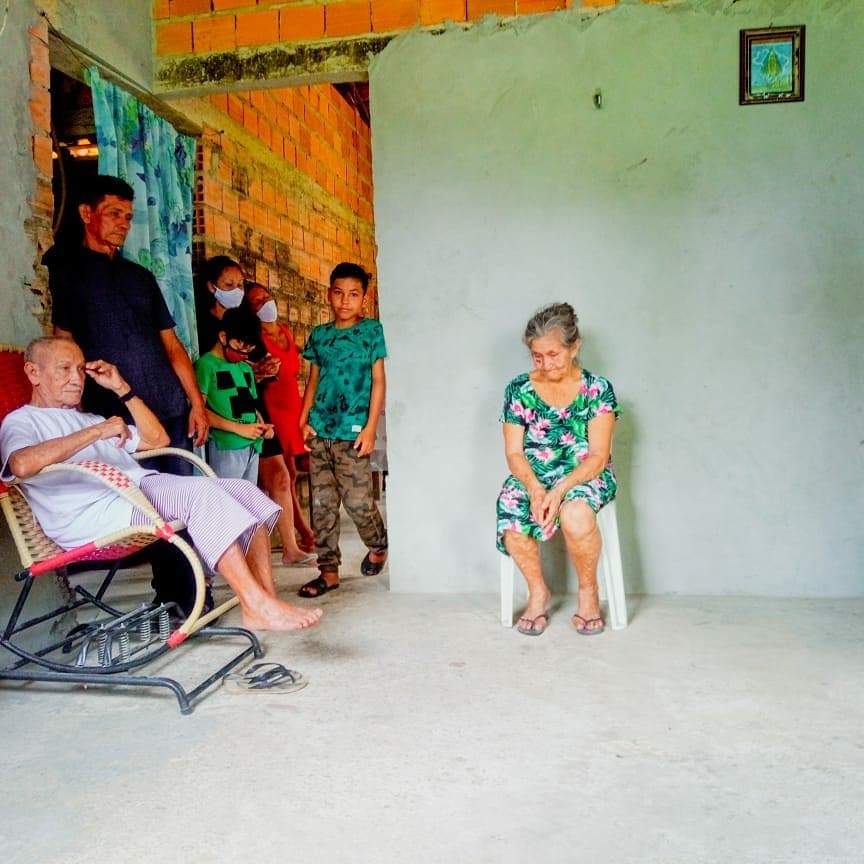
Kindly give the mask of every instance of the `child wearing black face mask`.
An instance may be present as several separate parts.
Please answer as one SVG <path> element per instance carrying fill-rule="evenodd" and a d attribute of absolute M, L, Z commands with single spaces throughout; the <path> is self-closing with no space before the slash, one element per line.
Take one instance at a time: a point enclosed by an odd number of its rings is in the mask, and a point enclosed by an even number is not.
<path fill-rule="evenodd" d="M 256 316 L 244 308 L 226 309 L 221 318 L 217 340 L 211 350 L 201 356 L 195 365 L 198 384 L 205 399 L 210 426 L 210 437 L 207 443 L 207 461 L 219 477 L 245 479 L 253 483 L 257 482 L 259 456 L 264 439 L 274 437 L 273 424 L 263 422 L 256 408 L 257 392 L 253 370 L 246 360 L 260 338 L 260 323 Z"/>

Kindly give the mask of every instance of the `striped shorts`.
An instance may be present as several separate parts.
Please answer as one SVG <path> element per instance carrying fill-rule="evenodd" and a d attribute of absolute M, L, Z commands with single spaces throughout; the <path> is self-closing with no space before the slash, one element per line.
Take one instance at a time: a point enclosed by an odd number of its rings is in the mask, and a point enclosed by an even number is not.
<path fill-rule="evenodd" d="M 271 531 L 282 509 L 255 486 L 245 480 L 155 473 L 141 478 L 139 486 L 142 492 L 166 521 L 181 520 L 185 525 L 197 551 L 206 565 L 214 571 L 218 561 L 234 542 L 238 542 L 245 553 L 254 534 L 261 525 Z M 149 519 L 138 510 L 133 510 L 131 525 L 147 524 Z"/>

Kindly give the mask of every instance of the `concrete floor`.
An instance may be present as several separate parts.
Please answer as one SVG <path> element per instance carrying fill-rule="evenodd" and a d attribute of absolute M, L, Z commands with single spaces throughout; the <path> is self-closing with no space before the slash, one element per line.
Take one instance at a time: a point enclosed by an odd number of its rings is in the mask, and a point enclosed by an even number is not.
<path fill-rule="evenodd" d="M 168 691 L 47 691 L 45 685 L 0 684 L 0 725 L 4 753 L 0 845 L 5 864 L 146 860 L 322 864 L 334 862 L 547 862 L 821 864 L 864 862 L 863 601 L 825 601 L 660 597 L 630 598 L 631 627 L 594 638 L 579 637 L 568 623 L 574 600 L 565 597 L 542 638 L 527 638 L 499 626 L 496 595 L 390 595 L 385 574 L 374 578 L 345 578 L 341 589 L 324 597 L 325 622 L 314 632 L 265 636 L 267 657 L 304 672 L 311 684 L 296 694 L 233 695 L 215 689 L 184 718 Z M 216 649 L 202 647 L 173 660 L 172 673 L 190 682 Z M 287 592 L 311 572 L 280 569 L 278 579 Z M 362 548 L 351 538 L 345 574 L 357 573 Z"/>

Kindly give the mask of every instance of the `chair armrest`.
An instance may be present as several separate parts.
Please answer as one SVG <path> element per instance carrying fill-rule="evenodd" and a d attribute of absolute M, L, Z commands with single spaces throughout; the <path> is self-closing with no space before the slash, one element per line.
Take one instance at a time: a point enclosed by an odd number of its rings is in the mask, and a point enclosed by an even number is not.
<path fill-rule="evenodd" d="M 117 494 L 131 502 L 141 512 L 157 527 L 163 526 L 166 522 L 130 477 L 121 470 L 112 465 L 95 460 L 88 461 L 55 463 L 44 467 L 37 476 L 50 473 L 65 472 L 72 472 L 86 475 L 111 489 Z"/>
<path fill-rule="evenodd" d="M 204 476 L 213 477 L 217 475 L 205 460 L 191 452 L 181 448 L 171 447 L 166 447 L 132 453 L 133 458 L 137 461 L 156 457 L 167 456 L 174 456 L 183 458 L 197 467 Z"/>

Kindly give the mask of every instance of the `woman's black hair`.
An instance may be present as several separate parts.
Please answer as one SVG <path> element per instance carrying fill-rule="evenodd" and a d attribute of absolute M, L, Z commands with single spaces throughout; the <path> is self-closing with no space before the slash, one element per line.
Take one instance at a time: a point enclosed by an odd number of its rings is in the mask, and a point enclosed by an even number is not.
<path fill-rule="evenodd" d="M 209 282 L 215 285 L 222 273 L 226 270 L 232 268 L 237 268 L 242 272 L 242 267 L 238 262 L 226 255 L 218 255 L 206 260 L 201 268 L 200 274 L 205 283 Z"/>

